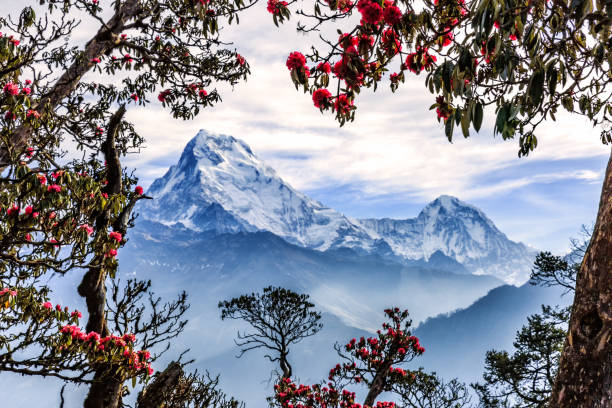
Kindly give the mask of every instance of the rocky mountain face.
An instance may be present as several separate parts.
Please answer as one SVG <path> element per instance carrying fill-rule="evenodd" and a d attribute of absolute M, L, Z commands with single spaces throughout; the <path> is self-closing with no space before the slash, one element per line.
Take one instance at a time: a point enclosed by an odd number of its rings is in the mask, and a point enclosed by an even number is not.
<path fill-rule="evenodd" d="M 167 225 L 180 225 L 198 232 L 231 233 L 265 231 L 273 233 L 292 244 L 321 251 L 349 248 L 360 254 L 376 254 L 393 261 L 408 264 L 417 261 L 427 261 L 435 254 L 436 262 L 445 257 L 462 265 L 469 273 L 493 275 L 511 284 L 521 284 L 528 278 L 535 254 L 534 249 L 508 239 L 481 210 L 454 197 L 441 196 L 427 205 L 416 218 L 399 220 L 389 219 L 352 219 L 296 190 L 278 176 L 276 172 L 256 156 L 247 144 L 231 136 L 212 134 L 202 129 L 186 146 L 178 163 L 170 168 L 166 174 L 153 183 L 148 193 L 156 198 L 141 210 L 144 218 Z"/>

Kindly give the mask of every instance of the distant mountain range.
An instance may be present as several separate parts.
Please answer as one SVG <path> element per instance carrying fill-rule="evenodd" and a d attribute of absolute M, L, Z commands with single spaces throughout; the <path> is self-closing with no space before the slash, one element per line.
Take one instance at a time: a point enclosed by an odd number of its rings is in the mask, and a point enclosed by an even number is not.
<path fill-rule="evenodd" d="M 278 176 L 276 172 L 256 156 L 247 144 L 231 136 L 213 134 L 202 129 L 186 146 L 177 164 L 172 166 L 165 175 L 154 182 L 148 192 L 156 198 L 142 207 L 143 218 L 167 225 L 179 225 L 198 232 L 230 233 L 268 231 L 294 245 L 321 251 L 331 251 L 348 248 L 361 255 L 376 255 L 393 262 L 407 264 L 434 259 L 438 262 L 446 256 L 456 263 L 459 271 L 475 274 L 488 274 L 515 285 L 524 283 L 528 278 L 536 251 L 523 244 L 509 240 L 481 210 L 454 197 L 443 195 L 431 202 L 414 218 L 400 220 L 388 219 L 354 219 L 324 205 L 296 190 Z"/>

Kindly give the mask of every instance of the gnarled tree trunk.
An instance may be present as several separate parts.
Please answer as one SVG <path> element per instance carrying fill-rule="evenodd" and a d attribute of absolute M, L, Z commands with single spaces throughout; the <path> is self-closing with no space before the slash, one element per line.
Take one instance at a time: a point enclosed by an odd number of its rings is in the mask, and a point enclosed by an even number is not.
<path fill-rule="evenodd" d="M 612 154 L 605 174 L 596 224 L 577 278 L 575 296 L 567 336 L 550 402 L 550 408 L 612 408 Z"/>

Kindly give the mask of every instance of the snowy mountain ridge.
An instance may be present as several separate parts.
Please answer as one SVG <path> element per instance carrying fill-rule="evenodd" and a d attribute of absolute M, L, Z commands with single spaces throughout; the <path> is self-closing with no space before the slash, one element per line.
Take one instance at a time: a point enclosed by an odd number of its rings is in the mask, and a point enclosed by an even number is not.
<path fill-rule="evenodd" d="M 442 195 L 427 205 L 416 218 L 400 220 L 388 219 L 371 219 L 359 220 L 348 217 L 296 190 L 278 176 L 274 170 L 257 157 L 246 143 L 231 136 L 216 134 L 201 130 L 186 146 L 177 164 L 170 167 L 166 174 L 154 182 L 147 193 L 156 198 L 145 205 L 142 211 L 143 218 L 169 225 L 180 223 L 193 231 L 214 231 L 218 233 L 269 231 L 293 244 L 322 251 L 349 247 L 359 253 L 372 253 L 402 261 L 427 260 L 436 252 L 440 252 L 462 264 L 472 273 L 493 275 L 513 284 L 521 284 L 528 278 L 535 254 L 534 250 L 508 239 L 481 210 L 454 197 Z"/>

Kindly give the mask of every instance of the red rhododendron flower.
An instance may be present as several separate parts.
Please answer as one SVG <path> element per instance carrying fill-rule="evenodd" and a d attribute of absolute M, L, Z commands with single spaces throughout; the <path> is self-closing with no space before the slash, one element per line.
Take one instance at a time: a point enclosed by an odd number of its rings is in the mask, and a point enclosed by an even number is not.
<path fill-rule="evenodd" d="M 369 49 L 373 46 L 375 41 L 374 37 L 370 35 L 362 34 L 359 38 L 358 46 L 361 48 L 365 48 Z"/>
<path fill-rule="evenodd" d="M 367 24 L 378 24 L 381 20 L 383 16 L 383 10 L 381 6 L 377 3 L 369 1 L 368 4 L 363 7 L 360 11 L 362 15 L 362 21 Z"/>
<path fill-rule="evenodd" d="M 268 0 L 267 7 L 267 11 L 272 14 L 275 15 L 280 15 L 282 11 L 289 4 L 285 1 L 275 0 Z"/>
<path fill-rule="evenodd" d="M 92 227 L 87 224 L 84 224 L 79 226 L 80 229 L 84 229 L 87 233 L 87 235 L 91 235 L 94 231 L 93 227 Z"/>
<path fill-rule="evenodd" d="M 26 114 L 27 119 L 28 118 L 32 117 L 36 119 L 40 118 L 40 113 L 35 110 L 29 109 Z"/>
<path fill-rule="evenodd" d="M 136 186 L 135 191 L 136 194 L 138 195 L 142 195 L 143 193 L 143 188 L 140 186 Z"/>
<path fill-rule="evenodd" d="M 383 16 L 385 23 L 391 26 L 392 26 L 400 22 L 402 17 L 402 13 L 400 9 L 396 6 L 395 5 L 391 5 L 391 6 L 386 7 L 383 12 Z"/>
<path fill-rule="evenodd" d="M 109 233 L 109 238 L 116 240 L 118 242 L 120 242 L 122 239 L 122 234 L 118 232 L 114 231 Z"/>
<path fill-rule="evenodd" d="M 417 73 L 429 67 L 436 61 L 436 57 L 429 54 L 427 48 L 423 48 L 417 47 L 417 52 L 409 54 L 406 60 L 405 65 L 411 72 Z"/>
<path fill-rule="evenodd" d="M 331 71 L 331 67 L 329 63 L 327 62 L 322 62 L 317 65 L 317 70 L 329 74 Z"/>
<path fill-rule="evenodd" d="M 13 206 L 8 208 L 7 211 L 7 215 L 10 216 L 14 215 L 18 215 L 20 210 L 18 206 L 15 203 Z"/>
<path fill-rule="evenodd" d="M 114 249 L 112 249 L 108 251 L 105 255 L 107 257 L 115 257 L 117 255 L 117 251 Z"/>
<path fill-rule="evenodd" d="M 171 94 L 171 90 L 165 90 L 161 92 L 160 92 L 158 96 L 158 100 L 161 102 L 165 102 L 167 97 Z"/>
<path fill-rule="evenodd" d="M 52 305 L 50 301 L 49 303 L 48 301 L 42 304 L 43 307 L 47 309 L 52 309 Z"/>
<path fill-rule="evenodd" d="M 52 184 L 47 187 L 47 191 L 50 192 L 59 192 L 63 189 L 62 188 L 60 185 L 56 184 Z"/>
<path fill-rule="evenodd" d="M 243 58 L 240 54 L 236 54 L 236 58 L 238 63 L 240 64 L 238 65 L 244 65 L 246 61 L 245 62 L 244 56 Z"/>
<path fill-rule="evenodd" d="M 15 84 L 10 82 L 6 84 L 3 89 L 4 93 L 8 95 L 14 96 L 19 94 L 19 87 Z"/>
<path fill-rule="evenodd" d="M 96 58 L 98 57 L 91 59 L 91 61 L 92 63 L 97 64 L 101 62 L 100 58 Z"/>
<path fill-rule="evenodd" d="M 312 100 L 313 98 L 314 106 L 322 109 L 326 108 L 332 95 L 329 90 L 325 89 L 318 89 L 313 92 Z"/>
<path fill-rule="evenodd" d="M 348 47 L 357 45 L 359 40 L 357 38 L 346 33 L 344 33 L 340 35 L 339 40 L 339 44 L 342 48 L 346 49 Z"/>
<path fill-rule="evenodd" d="M 349 99 L 347 95 L 346 94 L 342 94 L 337 97 L 335 102 L 334 104 L 334 108 L 339 114 L 343 115 L 349 113 L 353 106 L 353 101 Z"/>
<path fill-rule="evenodd" d="M 287 68 L 290 70 L 305 68 L 306 64 L 306 60 L 303 54 L 299 52 L 295 51 L 297 52 L 292 52 L 287 59 L 286 64 Z"/>
<path fill-rule="evenodd" d="M 37 178 L 42 185 L 46 184 L 47 180 L 46 176 L 42 174 L 38 174 L 40 175 L 37 175 Z"/>

